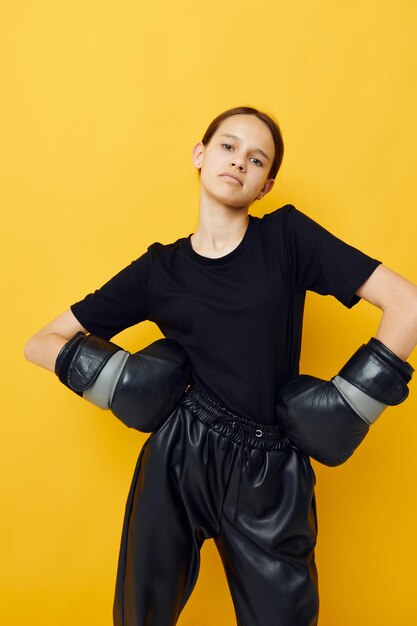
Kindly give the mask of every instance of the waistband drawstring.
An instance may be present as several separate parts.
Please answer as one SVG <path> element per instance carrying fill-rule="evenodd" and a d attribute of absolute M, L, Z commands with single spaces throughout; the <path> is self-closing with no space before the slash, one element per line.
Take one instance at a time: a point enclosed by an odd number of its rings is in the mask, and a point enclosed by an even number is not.
<path fill-rule="evenodd" d="M 188 388 L 182 401 L 196 416 L 199 420 L 209 424 L 216 431 L 223 435 L 225 439 L 221 449 L 223 450 L 231 441 L 240 445 L 238 465 L 239 469 L 239 478 L 234 517 L 234 521 L 237 522 L 240 494 L 240 487 L 243 469 L 249 466 L 251 447 L 267 450 L 279 450 L 291 444 L 288 439 L 277 425 L 270 425 L 258 423 L 236 414 L 220 403 L 210 395 L 201 389 L 198 385 L 195 384 Z"/>
<path fill-rule="evenodd" d="M 242 478 L 243 464 L 248 468 L 250 457 L 250 447 L 245 429 L 243 423 L 239 422 L 240 436 L 240 448 L 238 464 L 239 470 L 239 477 L 236 502 L 235 506 L 234 521 L 237 522 L 238 516 L 238 510 L 240 494 L 240 487 Z M 236 429 L 236 419 L 231 416 L 218 416 L 220 417 L 215 417 L 212 423 L 223 422 L 231 422 L 231 427 Z M 223 450 L 229 442 L 227 438 L 222 447 Z"/>

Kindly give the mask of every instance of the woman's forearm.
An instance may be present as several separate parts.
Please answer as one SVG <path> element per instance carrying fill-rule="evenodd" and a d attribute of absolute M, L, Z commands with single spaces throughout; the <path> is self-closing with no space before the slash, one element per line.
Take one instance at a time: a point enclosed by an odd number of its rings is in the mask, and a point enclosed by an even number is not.
<path fill-rule="evenodd" d="M 56 358 L 63 345 L 68 341 L 68 339 L 55 333 L 48 333 L 50 334 L 37 335 L 27 341 L 24 348 L 24 355 L 27 360 L 50 371 L 54 371 Z"/>
<path fill-rule="evenodd" d="M 399 306 L 393 306 L 384 310 L 375 338 L 379 340 L 384 344 L 401 359 L 407 360 L 409 356 L 417 345 L 417 304 L 414 307 L 397 305 Z"/>
<path fill-rule="evenodd" d="M 401 359 L 406 360 L 417 345 L 417 285 L 398 273 L 385 266 L 381 263 L 355 293 L 362 298 L 382 310 L 383 314 L 375 338 L 384 344 Z"/>
<path fill-rule="evenodd" d="M 26 359 L 48 370 L 53 371 L 55 366 L 56 358 L 63 345 L 79 331 L 86 333 L 88 332 L 79 322 L 70 309 L 68 309 L 55 318 L 26 341 L 24 348 L 24 355 Z"/>

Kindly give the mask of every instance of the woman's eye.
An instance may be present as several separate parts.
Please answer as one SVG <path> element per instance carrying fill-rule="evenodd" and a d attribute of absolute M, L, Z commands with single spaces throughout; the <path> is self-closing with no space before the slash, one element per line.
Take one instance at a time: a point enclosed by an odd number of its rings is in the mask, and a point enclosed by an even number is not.
<path fill-rule="evenodd" d="M 255 157 L 251 157 L 251 159 L 257 166 L 262 167 L 263 165 L 263 164 L 260 160 Z M 223 143 L 223 144 L 220 145 L 223 147 L 228 151 L 232 150 L 233 148 L 233 146 L 232 145 Z"/>

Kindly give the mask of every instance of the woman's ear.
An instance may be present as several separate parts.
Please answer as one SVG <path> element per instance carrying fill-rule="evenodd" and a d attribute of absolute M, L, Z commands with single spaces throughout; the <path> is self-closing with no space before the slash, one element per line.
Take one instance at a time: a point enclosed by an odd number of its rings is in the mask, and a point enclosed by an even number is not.
<path fill-rule="evenodd" d="M 201 141 L 195 145 L 193 149 L 192 154 L 193 165 L 198 169 L 200 169 L 202 164 L 204 155 L 205 147 Z"/>
<path fill-rule="evenodd" d="M 257 199 L 259 200 L 269 192 L 271 191 L 274 185 L 275 181 L 275 179 L 268 179 L 264 184 L 261 190 L 258 194 L 256 198 Z"/>

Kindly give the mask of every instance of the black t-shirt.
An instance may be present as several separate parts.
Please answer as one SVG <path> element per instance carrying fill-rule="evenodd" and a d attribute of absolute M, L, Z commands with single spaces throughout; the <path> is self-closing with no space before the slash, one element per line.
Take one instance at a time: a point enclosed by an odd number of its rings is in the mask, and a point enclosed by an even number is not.
<path fill-rule="evenodd" d="M 70 306 L 74 315 L 86 330 L 109 340 L 123 330 L 145 320 L 153 321 L 165 336 L 179 341 L 190 357 L 193 380 L 234 412 L 260 423 L 273 424 L 276 392 L 279 387 L 298 374 L 304 305 L 306 290 L 332 295 L 349 309 L 361 299 L 354 294 L 381 262 L 342 241 L 292 205 L 287 205 L 259 218 L 249 214 L 249 223 L 243 239 L 235 249 L 220 258 L 204 257 L 193 250 L 189 235 L 168 244 L 153 242 L 145 252 L 98 289 Z"/>

